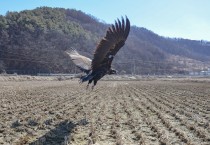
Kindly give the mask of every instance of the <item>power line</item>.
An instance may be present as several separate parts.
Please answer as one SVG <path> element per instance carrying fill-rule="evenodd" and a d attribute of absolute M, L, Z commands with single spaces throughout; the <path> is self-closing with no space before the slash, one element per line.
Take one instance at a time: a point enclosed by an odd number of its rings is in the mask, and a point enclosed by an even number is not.
<path fill-rule="evenodd" d="M 124 62 L 113 62 L 119 64 L 133 63 L 140 62 L 148 64 L 150 63 L 153 64 L 151 63 L 156 64 L 170 64 L 175 62 L 172 61 L 168 61 L 170 60 L 166 61 L 167 60 L 161 61 L 154 61 L 156 60 L 152 61 L 148 61 L 147 59 L 147 61 L 140 59 L 126 59 L 126 61 Z M 15 53 L 11 51 L 0 50 L 0 52 L 13 54 L 19 56 L 28 57 L 28 54 L 24 53 Z M 41 49 L 37 51 L 53 52 L 62 52 L 62 53 L 65 51 L 59 50 L 44 50 Z M 202 63 L 204 65 L 209 63 L 210 65 L 210 62 L 205 62 L 207 63 L 203 62 L 199 62 Z M 33 60 L 36 61 L 40 61 L 38 60 Z M 31 48 L 30 50 L 32 50 Z M 184 59 L 183 61 L 185 61 Z"/>
<path fill-rule="evenodd" d="M 139 59 L 126 59 L 126 61 L 124 62 L 113 62 L 116 63 L 120 64 L 131 63 L 137 63 L 135 62 L 148 63 L 159 64 L 163 64 L 174 63 L 171 61 L 147 61 Z M 13 54 L 19 56 L 28 57 L 28 54 L 25 54 L 25 56 L 22 52 L 21 54 L 19 53 L 15 53 L 11 51 L 4 51 L 0 50 L 0 52 Z M 41 60 L 32 60 L 32 61 L 36 62 L 34 61 L 38 61 L 37 62 Z M 203 62 L 199 62 L 204 64 L 206 63 Z M 28 60 L 30 61 L 32 59 Z M 50 52 L 52 51 L 47 51 Z M 63 51 L 58 51 L 61 52 Z"/>
<path fill-rule="evenodd" d="M 4 50 L 0 50 L 0 52 L 12 54 L 19 56 L 28 57 L 29 55 L 29 53 L 22 53 L 24 52 L 19 53 L 15 53 L 12 51 L 4 51 L 6 50 L 2 51 Z M 55 51 L 58 52 L 64 52 L 62 51 Z M 49 51 L 47 52 L 51 52 L 53 51 Z M 40 50 L 39 49 L 39 51 L 40 51 Z"/>
<path fill-rule="evenodd" d="M 0 60 L 11 60 L 15 61 L 28 62 L 38 63 L 45 64 L 51 64 L 53 63 L 49 61 L 35 60 L 25 59 L 9 58 L 0 58 Z M 135 73 L 136 69 L 138 65 L 138 63 L 129 61 L 130 62 L 117 62 L 114 64 L 132 64 L 134 73 Z M 148 68 L 151 69 L 157 69 L 162 70 L 160 69 L 164 70 L 169 70 L 167 69 L 159 68 L 159 67 L 154 65 L 151 67 Z M 151 64 L 154 62 L 150 61 L 138 61 L 141 63 L 147 64 Z M 178 69 L 172 68 L 173 70 L 177 70 Z M 158 64 L 162 64 L 161 63 L 160 61 Z M 145 65 L 143 68 L 146 69 Z M 162 63 L 163 64 L 165 64 L 165 62 Z M 158 63 L 156 62 L 153 64 Z M 165 65 L 164 67 L 166 67 Z"/>
<path fill-rule="evenodd" d="M 151 72 L 158 71 L 156 72 L 163 71 L 185 71 L 185 68 L 161 68 L 164 67 L 168 67 L 166 66 L 159 66 L 160 64 L 170 65 L 170 64 L 174 62 L 168 61 L 146 61 L 139 59 L 126 59 L 126 61 L 124 62 L 114 62 L 114 64 L 130 64 L 131 70 L 134 74 L 141 72 L 143 72 L 147 71 Z M 22 59 L 7 57 L 2 57 L 4 58 L 0 58 L 0 60 L 9 60 L 18 61 L 27 62 L 40 63 L 45 65 L 49 64 L 53 64 L 51 63 L 53 62 L 40 60 L 32 59 Z M 18 54 L 20 53 L 15 53 L 11 51 L 4 51 L 0 50 L 0 52 L 8 53 L 21 57 L 29 57 L 28 54 L 24 55 L 24 53 Z M 138 64 L 142 64 L 149 65 L 154 64 L 150 67 L 146 67 L 141 65 L 142 70 L 139 70 Z M 53 52 L 47 50 L 44 52 Z M 202 62 L 201 62 L 204 66 L 206 64 Z M 63 54 L 63 51 L 55 51 L 58 52 L 62 52 Z M 49 66 L 48 66 L 48 68 L 54 68 Z M 157 64 L 158 64 L 159 64 L 158 67 Z"/>
<path fill-rule="evenodd" d="M 16 53 L 7 51 L 5 52 L 1 50 L 0 51 L 1 52 L 12 54 L 20 57 L 21 56 L 27 58 L 27 59 L 21 59 L 8 57 L 4 57 L 0 58 L 1 61 L 1 59 L 4 60 L 10 60 L 19 61 L 32 62 L 43 63 L 48 64 L 52 64 L 52 62 L 48 61 L 39 60 L 35 59 L 28 59 L 29 56 L 28 54 L 26 55 Z"/>
<path fill-rule="evenodd" d="M 52 65 L 52 62 L 42 61 L 35 60 L 23 59 L 9 58 L 0 58 L 0 60 L 10 60 L 19 61 L 28 62 L 32 62 L 43 63 L 47 64 L 51 63 Z"/>

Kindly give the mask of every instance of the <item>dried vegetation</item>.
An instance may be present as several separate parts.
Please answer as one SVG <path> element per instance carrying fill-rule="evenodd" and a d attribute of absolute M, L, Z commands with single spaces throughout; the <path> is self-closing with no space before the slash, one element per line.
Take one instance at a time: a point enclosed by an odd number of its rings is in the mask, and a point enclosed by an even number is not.
<path fill-rule="evenodd" d="M 85 90 L 85 86 L 79 85 L 77 81 L 31 81 L 13 82 L 15 81 L 0 82 L 0 144 L 15 144 L 19 145 L 26 144 L 36 145 L 37 144 L 53 145 L 61 144 L 66 145 L 70 144 L 75 145 L 89 145 L 93 144 L 108 145 L 139 145 L 137 144 L 147 145 L 210 145 L 210 139 L 210 84 L 209 82 L 191 81 L 168 81 L 155 80 L 147 81 L 101 81 L 97 86 L 94 91 Z"/>

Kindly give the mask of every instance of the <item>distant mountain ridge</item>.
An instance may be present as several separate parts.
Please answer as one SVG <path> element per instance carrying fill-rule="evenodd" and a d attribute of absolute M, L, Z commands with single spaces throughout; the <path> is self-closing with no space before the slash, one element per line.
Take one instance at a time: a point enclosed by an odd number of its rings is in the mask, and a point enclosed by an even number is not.
<path fill-rule="evenodd" d="M 71 47 L 75 48 L 83 54 L 91 58 L 96 45 L 105 34 L 107 29 L 110 25 L 101 22 L 93 16 L 88 15 L 81 11 L 70 9 L 43 7 L 32 10 L 27 10 L 19 12 L 8 12 L 5 17 L 0 15 L 0 72 L 26 74 L 49 73 L 74 73 L 76 70 L 74 65 L 65 54 L 64 51 Z M 210 42 L 206 41 L 198 41 L 179 38 L 166 38 L 158 35 L 153 32 L 143 28 L 132 26 L 128 39 L 124 47 L 119 52 L 113 62 L 113 66 L 121 73 L 150 74 L 162 74 L 187 73 L 190 71 L 197 71 L 209 68 L 210 66 Z"/>

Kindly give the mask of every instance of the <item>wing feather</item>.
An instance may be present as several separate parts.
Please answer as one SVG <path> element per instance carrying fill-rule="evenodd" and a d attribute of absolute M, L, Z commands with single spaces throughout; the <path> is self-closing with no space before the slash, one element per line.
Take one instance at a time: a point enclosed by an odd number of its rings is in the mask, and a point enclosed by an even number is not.
<path fill-rule="evenodd" d="M 106 33 L 106 36 L 101 40 L 96 49 L 94 53 L 94 55 L 91 66 L 93 70 L 97 69 L 97 68 L 106 63 L 107 63 L 109 55 L 116 55 L 116 54 L 123 45 L 124 45 L 129 33 L 130 29 L 130 22 L 128 18 L 126 16 L 126 23 L 125 25 L 125 21 L 122 16 L 122 20 L 121 22 L 118 18 L 116 22 L 115 20 L 115 25 L 111 25 L 111 27 L 109 27 Z M 112 59 L 110 63 L 109 61 L 109 65 L 111 65 Z"/>
<path fill-rule="evenodd" d="M 84 72 L 88 72 L 91 68 L 91 62 L 92 62 L 90 58 L 84 56 L 79 54 L 76 50 L 72 48 L 70 51 L 65 51 L 74 63 L 80 70 Z"/>

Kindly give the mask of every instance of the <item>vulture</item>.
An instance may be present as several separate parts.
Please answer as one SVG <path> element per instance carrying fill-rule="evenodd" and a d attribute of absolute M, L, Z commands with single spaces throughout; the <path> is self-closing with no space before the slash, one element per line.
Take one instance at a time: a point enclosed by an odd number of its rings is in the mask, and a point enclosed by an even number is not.
<path fill-rule="evenodd" d="M 92 61 L 90 58 L 89 58 L 79 54 L 75 49 L 71 48 L 71 50 L 66 51 L 66 52 L 73 62 L 79 69 L 85 73 L 85 75 L 81 76 L 80 81 L 82 83 L 88 81 L 87 87 L 93 82 L 92 90 L 97 83 L 98 79 L 99 80 L 104 76 L 107 74 L 109 75 L 118 73 L 117 72 L 117 71 L 111 68 L 112 60 L 113 62 L 114 57 L 119 50 L 123 47 L 128 36 L 130 31 L 130 23 L 129 19 L 125 16 L 125 20 L 122 16 L 122 20 L 117 19 L 114 24 L 111 25 L 106 32 L 106 33 L 105 37 L 103 37 L 97 46 L 94 53 Z"/>

